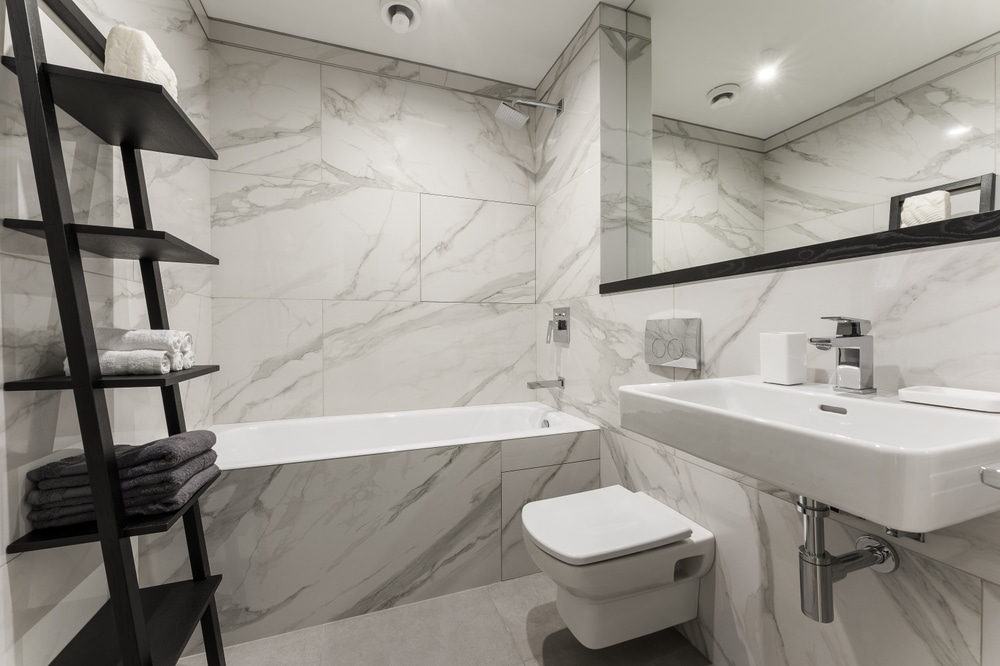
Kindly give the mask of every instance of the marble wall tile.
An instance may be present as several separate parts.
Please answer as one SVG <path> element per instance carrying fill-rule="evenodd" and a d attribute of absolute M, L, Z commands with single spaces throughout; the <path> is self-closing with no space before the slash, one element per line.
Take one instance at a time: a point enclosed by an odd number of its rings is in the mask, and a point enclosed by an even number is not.
<path fill-rule="evenodd" d="M 653 270 L 657 272 L 674 270 L 757 255 L 766 251 L 765 239 L 767 231 L 728 225 L 726 220 L 713 216 L 700 222 L 679 222 L 657 219 L 652 221 Z"/>
<path fill-rule="evenodd" d="M 202 499 L 208 547 L 214 570 L 224 576 L 216 596 L 226 643 L 238 643 L 489 584 L 500 579 L 500 446 L 494 442 L 225 472 Z M 144 580 L 183 579 L 188 575 L 181 531 L 143 538 L 141 568 Z"/>
<path fill-rule="evenodd" d="M 221 264 L 213 283 L 214 295 L 222 297 L 369 300 L 419 300 L 420 195 L 406 192 L 217 172 L 212 173 L 213 200 L 212 247 Z"/>
<path fill-rule="evenodd" d="M 333 67 L 324 67 L 322 75 L 322 124 L 324 168 L 330 182 L 520 203 L 533 203 L 535 167 L 526 129 L 515 130 L 499 124 L 494 115 L 496 102 L 484 98 Z"/>
<path fill-rule="evenodd" d="M 767 229 L 763 234 L 763 251 L 769 252 L 798 247 L 874 233 L 877 229 L 874 218 L 876 206 L 869 206 L 821 218 Z"/>
<path fill-rule="evenodd" d="M 213 298 L 213 358 L 222 368 L 213 378 L 213 402 L 215 423 L 224 423 L 319 416 L 323 414 L 322 302 L 317 301 Z"/>
<path fill-rule="evenodd" d="M 502 549 L 501 564 L 503 581 L 539 572 L 527 552 L 522 532 L 521 509 L 527 502 L 556 497 L 598 488 L 600 484 L 600 463 L 597 459 L 586 461 L 511 471 L 502 473 Z"/>
<path fill-rule="evenodd" d="M 654 137 L 667 134 L 682 138 L 705 141 L 710 143 L 762 153 L 766 152 L 765 143 L 759 139 L 718 129 L 654 115 L 652 120 Z"/>
<path fill-rule="evenodd" d="M 588 171 L 599 166 L 601 158 L 601 86 L 600 65 L 602 52 L 600 39 L 595 36 L 587 42 L 545 97 L 544 101 L 552 103 L 564 100 L 565 110 L 557 116 L 552 111 L 539 113 L 534 137 L 537 167 L 536 202 L 540 205 L 551 196 Z"/>
<path fill-rule="evenodd" d="M 536 209 L 537 236 L 536 258 L 537 301 L 542 302 L 580 297 L 598 292 L 601 274 L 600 222 L 601 216 L 600 206 L 601 170 L 597 165 L 539 204 Z"/>
<path fill-rule="evenodd" d="M 534 305 L 344 302 L 324 303 L 323 376 L 325 415 L 352 414 L 465 405 L 524 401 L 533 398 L 525 383 L 534 378 L 535 364 L 534 335 Z"/>
<path fill-rule="evenodd" d="M 1000 663 L 1000 634 L 995 629 L 1000 621 L 1000 586 L 988 583 L 983 583 L 982 637 L 983 640 L 981 662 L 984 666 L 991 664 Z"/>
<path fill-rule="evenodd" d="M 502 440 L 501 445 L 502 471 L 505 472 L 596 459 L 600 457 L 599 439 L 600 431 L 596 429 L 590 431 L 531 437 L 511 440 Z"/>
<path fill-rule="evenodd" d="M 653 175 L 655 186 L 653 193 L 653 219 L 696 222 L 712 215 L 719 210 L 719 146 L 705 141 L 686 139 L 667 134 L 655 136 L 653 143 Z"/>
<path fill-rule="evenodd" d="M 996 164 L 995 62 L 991 59 L 958 72 L 768 153 L 765 164 L 766 186 L 765 218 L 769 227 L 818 218 L 877 203 L 898 194 L 992 172 Z M 949 132 L 958 127 L 967 127 L 969 131 L 956 135 Z"/>
<path fill-rule="evenodd" d="M 422 301 L 465 302 L 535 303 L 535 210 L 533 206 L 429 195 L 420 195 L 420 295 Z"/>
<path fill-rule="evenodd" d="M 596 8 L 584 22 L 542 79 L 536 90 L 537 99 L 542 99 L 547 95 L 551 88 L 567 69 L 581 50 L 588 44 L 590 39 L 601 23 L 600 8 Z"/>
<path fill-rule="evenodd" d="M 210 90 L 212 121 L 212 143 L 221 158 L 212 164 L 213 170 L 312 180 L 322 180 L 321 159 L 320 65 L 245 49 L 214 44 L 212 48 L 212 64 Z"/>

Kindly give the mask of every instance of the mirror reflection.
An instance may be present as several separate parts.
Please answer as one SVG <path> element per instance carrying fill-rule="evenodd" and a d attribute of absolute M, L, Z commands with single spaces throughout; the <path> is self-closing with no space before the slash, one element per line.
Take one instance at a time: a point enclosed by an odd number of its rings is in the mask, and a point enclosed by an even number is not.
<path fill-rule="evenodd" d="M 629 276 L 669 271 L 888 230 L 893 197 L 899 198 L 903 226 L 980 212 L 982 188 L 951 186 L 997 172 L 997 57 L 1000 52 L 1000 3 L 984 0 L 938 3 L 895 0 L 879 3 L 851 0 L 823 5 L 792 0 L 692 2 L 679 0 L 636 0 L 628 10 L 652 17 L 652 233 L 639 261 L 629 240 Z"/>

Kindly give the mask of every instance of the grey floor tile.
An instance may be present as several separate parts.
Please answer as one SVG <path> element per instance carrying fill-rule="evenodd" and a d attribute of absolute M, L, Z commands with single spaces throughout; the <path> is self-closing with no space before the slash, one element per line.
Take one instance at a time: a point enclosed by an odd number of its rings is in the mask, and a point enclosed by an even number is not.
<path fill-rule="evenodd" d="M 235 645 L 227 645 L 225 650 L 227 666 L 276 666 L 280 665 L 309 666 L 321 666 L 325 649 L 325 627 L 318 626 L 287 633 L 276 636 Z M 207 663 L 203 653 L 179 660 L 178 666 L 206 666 Z"/>
<path fill-rule="evenodd" d="M 486 588 L 472 590 L 324 625 L 326 654 L 323 665 L 334 666 L 516 666 L 522 661 Z"/>
<path fill-rule="evenodd" d="M 500 614 L 513 637 L 524 664 L 551 666 L 640 666 L 666 664 L 673 666 L 709 666 L 709 661 L 675 630 L 670 629 L 600 650 L 591 650 L 583 646 L 574 638 L 560 618 L 555 603 L 556 589 L 553 583 L 541 573 L 492 585 L 487 588 Z"/>

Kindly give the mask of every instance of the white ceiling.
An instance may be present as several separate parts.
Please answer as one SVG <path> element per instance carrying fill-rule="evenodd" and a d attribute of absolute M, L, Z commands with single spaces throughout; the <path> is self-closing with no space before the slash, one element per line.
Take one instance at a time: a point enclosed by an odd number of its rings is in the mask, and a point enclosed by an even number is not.
<path fill-rule="evenodd" d="M 381 21 L 381 0 L 202 0 L 209 16 L 313 39 L 534 88 L 596 6 L 599 0 L 419 0 L 422 8 L 422 24 L 413 32 L 398 36 Z M 633 0 L 605 0 L 608 4 L 625 8 Z"/>
<path fill-rule="evenodd" d="M 994 0 L 837 0 L 825 2 L 794 0 L 636 0 L 629 9 L 653 18 L 654 114 L 765 138 L 1000 30 L 1000 2 Z M 763 50 L 774 49 L 783 61 L 779 80 L 765 87 L 754 83 L 753 71 Z M 740 83 L 743 97 L 731 106 L 715 110 L 708 109 L 705 96 L 710 89 L 724 83 Z"/>
<path fill-rule="evenodd" d="M 1000 31 L 1000 0 L 753 0 L 605 0 L 653 18 L 653 112 L 659 115 L 765 138 L 984 37 Z M 414 32 L 398 36 L 381 22 L 379 0 L 203 0 L 210 16 L 534 88 L 599 0 L 422 0 L 422 25 Z M 774 49 L 783 62 L 779 80 L 764 88 L 754 82 L 753 71 L 763 50 Z M 704 97 L 711 88 L 724 83 L 739 83 L 743 89 L 741 99 L 730 107 L 709 111 Z"/>

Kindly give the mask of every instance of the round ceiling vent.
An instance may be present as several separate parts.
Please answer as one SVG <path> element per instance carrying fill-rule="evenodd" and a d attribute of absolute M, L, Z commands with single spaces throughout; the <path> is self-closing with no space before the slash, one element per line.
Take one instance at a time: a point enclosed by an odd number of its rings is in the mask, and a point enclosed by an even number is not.
<path fill-rule="evenodd" d="M 382 0 L 381 7 L 381 15 L 384 22 L 394 31 L 400 35 L 414 30 L 419 26 L 421 19 L 419 0 Z"/>
<path fill-rule="evenodd" d="M 732 83 L 728 83 L 716 87 L 712 89 L 707 93 L 706 97 L 709 107 L 713 109 L 721 108 L 729 105 L 735 102 L 739 96 L 741 88 L 738 84 Z"/>

